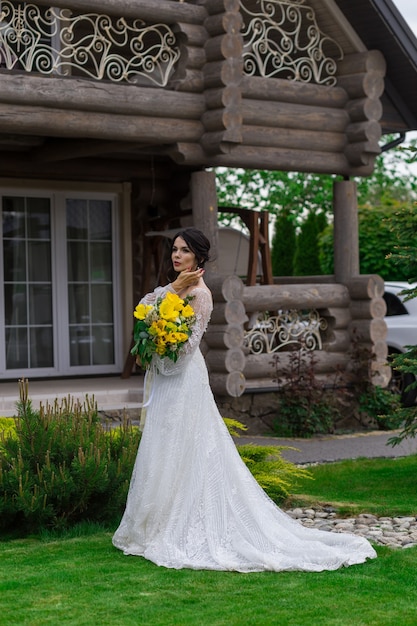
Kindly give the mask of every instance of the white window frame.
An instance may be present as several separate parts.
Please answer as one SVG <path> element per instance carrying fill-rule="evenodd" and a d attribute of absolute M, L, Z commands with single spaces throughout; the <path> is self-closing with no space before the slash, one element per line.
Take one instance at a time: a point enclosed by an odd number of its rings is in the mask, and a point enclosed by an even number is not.
<path fill-rule="evenodd" d="M 123 349 L 122 317 L 123 309 L 122 303 L 121 256 L 120 236 L 121 230 L 121 210 L 118 193 L 78 190 L 53 191 L 46 189 L 24 187 L 20 188 L 1 188 L 0 196 L 40 197 L 49 199 L 51 208 L 51 254 L 53 335 L 54 347 L 54 367 L 48 368 L 6 369 L 4 333 L 5 326 L 4 307 L 0 307 L 0 327 L 2 335 L 0 354 L 0 379 L 14 379 L 23 377 L 40 378 L 88 375 L 119 374 L 123 367 L 124 354 Z M 112 275 L 113 297 L 114 353 L 114 363 L 109 365 L 70 366 L 68 300 L 66 228 L 66 200 L 71 198 L 112 201 Z M 0 224 L 1 250 L 0 261 L 1 289 L 3 293 L 3 236 L 1 219 Z"/>

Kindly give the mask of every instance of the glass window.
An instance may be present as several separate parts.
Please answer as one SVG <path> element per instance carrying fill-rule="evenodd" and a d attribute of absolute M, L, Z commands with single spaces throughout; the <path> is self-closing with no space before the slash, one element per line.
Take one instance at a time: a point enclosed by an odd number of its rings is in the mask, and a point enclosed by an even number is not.
<path fill-rule="evenodd" d="M 402 302 L 399 297 L 394 294 L 389 292 L 385 292 L 383 296 L 387 307 L 386 316 L 408 315 L 408 311 Z"/>
<path fill-rule="evenodd" d="M 112 271 L 113 261 L 112 244 L 112 202 L 103 200 L 68 200 L 67 208 L 68 290 L 69 331 L 70 345 L 70 366 L 114 364 L 114 332 Z"/>
<path fill-rule="evenodd" d="M 6 345 L 6 369 L 23 369 L 37 367 L 53 367 L 53 337 L 51 247 L 50 198 L 15 197 L 4 197 L 2 202 L 3 254 L 4 273 L 3 278 L 4 310 Z"/>

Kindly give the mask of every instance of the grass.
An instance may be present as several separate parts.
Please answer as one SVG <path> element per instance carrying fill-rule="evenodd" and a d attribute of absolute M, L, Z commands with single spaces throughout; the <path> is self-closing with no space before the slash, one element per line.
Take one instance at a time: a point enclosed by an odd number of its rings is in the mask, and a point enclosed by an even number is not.
<path fill-rule="evenodd" d="M 378 558 L 364 564 L 332 572 L 312 573 L 295 572 L 242 574 L 238 573 L 164 569 L 138 557 L 126 557 L 111 545 L 111 532 L 88 525 L 63 537 L 48 536 L 0 542 L 0 626 L 7 626 L 98 626 L 309 626 L 316 623 L 325 626 L 416 626 L 417 548 L 398 550 L 377 546 Z M 359 460 L 328 464 L 311 468 L 315 478 L 300 486 L 298 497 L 330 503 L 340 502 L 360 510 L 410 514 L 417 510 L 415 474 L 417 456 L 394 460 Z"/>
<path fill-rule="evenodd" d="M 302 626 L 316 623 L 327 626 L 415 626 L 415 590 L 417 586 L 417 549 L 397 550 L 378 548 L 379 558 L 368 563 L 332 572 L 312 573 L 297 572 L 240 574 L 236 573 L 163 569 L 137 557 L 126 557 L 111 546 L 111 533 L 99 532 L 92 536 L 57 540 L 17 540 L 0 545 L 1 572 L 0 577 L 0 623 L 5 626 L 13 625 L 130 626 L 196 626 L 267 626 L 271 625 Z"/>
<path fill-rule="evenodd" d="M 390 459 L 371 459 L 349 460 L 315 466 L 309 468 L 314 480 L 300 479 L 297 486 L 293 491 L 295 497 L 290 499 L 287 504 L 299 504 L 330 503 L 337 507 L 340 513 L 348 515 L 363 512 L 369 512 L 380 516 L 413 515 L 417 514 L 417 482 L 416 478 L 417 462 L 417 456 L 412 456 Z"/>

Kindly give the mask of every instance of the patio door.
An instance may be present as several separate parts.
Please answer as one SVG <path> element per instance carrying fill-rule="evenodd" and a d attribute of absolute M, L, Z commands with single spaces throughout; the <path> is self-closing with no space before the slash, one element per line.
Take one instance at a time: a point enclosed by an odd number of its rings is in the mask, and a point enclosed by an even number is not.
<path fill-rule="evenodd" d="M 0 376 L 4 378 L 27 376 L 32 377 L 111 373 L 120 371 L 118 320 L 117 257 L 117 224 L 116 197 L 108 195 L 102 197 L 92 194 L 32 194 L 24 195 L 10 193 L 1 197 L 2 251 L 2 265 L 1 269 L 3 304 L 0 314 L 0 324 L 4 339 L 0 347 Z"/>

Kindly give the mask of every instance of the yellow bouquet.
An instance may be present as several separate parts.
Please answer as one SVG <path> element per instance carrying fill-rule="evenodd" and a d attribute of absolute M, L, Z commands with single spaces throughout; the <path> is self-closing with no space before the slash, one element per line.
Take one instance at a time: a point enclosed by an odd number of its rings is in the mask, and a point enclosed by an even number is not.
<path fill-rule="evenodd" d="M 193 296 L 188 296 L 184 299 L 168 291 L 164 298 L 159 297 L 154 304 L 138 304 L 134 311 L 135 322 L 134 329 L 134 345 L 130 353 L 137 357 L 137 361 L 144 367 L 148 367 L 154 354 L 168 358 L 173 361 L 177 361 L 179 349 L 189 338 L 192 332 L 192 327 L 195 321 L 195 312 L 189 303 Z"/>

